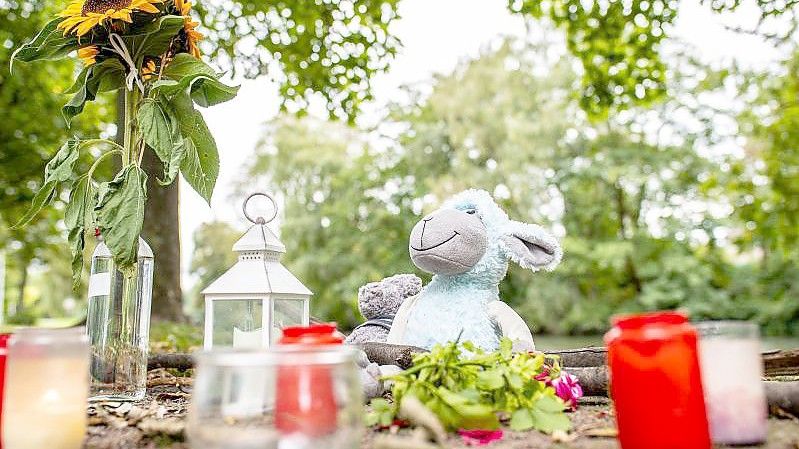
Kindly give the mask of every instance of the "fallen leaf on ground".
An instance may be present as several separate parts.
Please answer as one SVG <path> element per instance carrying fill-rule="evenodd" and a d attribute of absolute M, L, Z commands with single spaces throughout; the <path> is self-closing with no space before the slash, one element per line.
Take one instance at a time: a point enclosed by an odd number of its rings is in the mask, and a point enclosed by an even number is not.
<path fill-rule="evenodd" d="M 618 430 L 613 427 L 600 427 L 586 430 L 581 433 L 585 436 L 600 438 L 614 438 L 618 436 Z"/>
<path fill-rule="evenodd" d="M 568 443 L 574 441 L 577 437 L 576 435 L 567 433 L 567 432 L 560 430 L 556 430 L 552 432 L 551 438 L 553 442 L 564 443 Z"/>

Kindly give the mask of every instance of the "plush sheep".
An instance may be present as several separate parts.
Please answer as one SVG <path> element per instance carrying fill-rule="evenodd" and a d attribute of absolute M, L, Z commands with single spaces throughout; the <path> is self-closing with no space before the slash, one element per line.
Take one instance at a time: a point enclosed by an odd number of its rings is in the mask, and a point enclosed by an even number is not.
<path fill-rule="evenodd" d="M 361 313 L 367 321 L 355 328 L 344 342 L 348 344 L 355 344 L 367 342 L 385 342 L 388 336 L 394 316 L 399 308 L 406 299 L 419 293 L 422 286 L 422 280 L 413 274 L 399 274 L 384 279 L 378 282 L 369 283 L 361 287 L 358 292 L 358 306 Z"/>
<path fill-rule="evenodd" d="M 388 343 L 412 345 L 429 349 L 436 344 L 456 340 L 469 341 L 486 350 L 497 350 L 501 336 L 510 337 L 517 349 L 534 349 L 533 338 L 525 322 L 499 298 L 498 284 L 506 276 L 509 260 L 533 271 L 553 269 L 561 261 L 562 251 L 556 239 L 539 226 L 511 220 L 485 190 L 467 190 L 452 197 L 438 210 L 426 216 L 416 224 L 410 235 L 409 250 L 412 261 L 419 269 L 435 275 L 419 294 L 404 301 L 397 313 L 387 339 Z"/>

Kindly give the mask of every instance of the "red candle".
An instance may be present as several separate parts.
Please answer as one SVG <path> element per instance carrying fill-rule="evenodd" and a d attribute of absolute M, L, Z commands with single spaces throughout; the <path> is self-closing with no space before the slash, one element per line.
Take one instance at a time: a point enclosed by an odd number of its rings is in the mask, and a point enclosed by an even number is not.
<path fill-rule="evenodd" d="M 278 373 L 275 412 L 275 427 L 283 433 L 293 433 L 297 432 L 315 437 L 336 431 L 338 409 L 334 394 L 330 367 L 318 364 L 307 365 L 279 366 Z M 279 343 L 285 345 L 305 345 L 309 351 L 321 345 L 339 345 L 344 341 L 336 332 L 336 324 L 316 324 L 318 325 L 288 327 L 283 330 L 283 336 Z"/>
<path fill-rule="evenodd" d="M 610 370 L 610 389 L 615 408 L 621 446 L 625 449 L 709 449 L 711 444 L 702 387 L 697 349 L 697 332 L 688 322 L 685 315 L 674 312 L 659 312 L 618 317 L 612 320 L 613 327 L 605 336 L 608 352 L 608 362 Z"/>
<path fill-rule="evenodd" d="M 0 334 L 0 449 L 2 449 L 2 415 L 3 395 L 5 380 L 5 369 L 7 350 L 8 341 L 11 335 L 9 334 Z"/>

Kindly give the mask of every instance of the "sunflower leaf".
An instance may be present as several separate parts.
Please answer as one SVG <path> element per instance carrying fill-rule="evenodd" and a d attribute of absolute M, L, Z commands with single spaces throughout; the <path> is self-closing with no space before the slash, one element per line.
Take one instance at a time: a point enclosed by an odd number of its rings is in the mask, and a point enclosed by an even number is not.
<path fill-rule="evenodd" d="M 144 56 L 159 56 L 168 50 L 173 39 L 177 36 L 179 31 L 183 28 L 184 20 L 182 16 L 171 15 L 162 17 L 155 21 L 145 25 L 137 29 L 132 30 L 130 34 L 124 38 L 129 49 L 135 49 L 134 59 L 138 59 Z"/>
<path fill-rule="evenodd" d="M 228 101 L 236 97 L 240 86 L 228 86 L 215 79 L 202 79 L 199 83 L 192 83 L 191 96 L 195 103 L 203 107 L 207 107 Z"/>
<path fill-rule="evenodd" d="M 64 35 L 62 31 L 57 29 L 57 25 L 64 19 L 56 18 L 47 23 L 34 39 L 15 50 L 10 59 L 11 67 L 13 70 L 13 61 L 29 62 L 38 60 L 53 59 L 59 59 L 64 57 L 70 52 L 74 50 L 78 47 L 78 39 L 73 35 Z"/>
<path fill-rule="evenodd" d="M 122 272 L 129 276 L 133 274 L 137 257 L 138 241 L 142 228 L 144 217 L 144 209 L 147 196 L 146 191 L 147 174 L 135 164 L 131 164 L 121 170 L 112 181 L 102 184 L 99 193 L 95 212 L 98 226 L 106 244 L 112 253 L 114 261 Z"/>
<path fill-rule="evenodd" d="M 31 206 L 24 215 L 12 228 L 19 228 L 29 223 L 52 199 L 58 184 L 69 180 L 73 175 L 73 169 L 79 155 L 79 150 L 80 140 L 76 138 L 72 138 L 65 142 L 53 158 L 49 161 L 45 167 L 44 183 L 34 197 Z"/>
<path fill-rule="evenodd" d="M 173 97 L 179 93 L 189 91 L 194 102 L 200 106 L 207 107 L 231 100 L 236 97 L 239 86 L 228 86 L 218 80 L 219 76 L 212 68 L 200 60 L 188 54 L 179 54 L 165 67 L 163 80 L 154 83 L 153 88 L 154 92 L 169 98 Z"/>
<path fill-rule="evenodd" d="M 185 154 L 181 159 L 180 170 L 184 178 L 209 204 L 219 171 L 219 157 L 216 143 L 207 126 L 200 112 L 195 109 L 189 96 L 184 93 L 175 97 L 169 104 L 178 120 L 180 133 L 183 138 L 183 150 Z"/>
<path fill-rule="evenodd" d="M 152 98 L 147 98 L 142 102 L 137 117 L 138 124 L 147 145 L 151 147 L 164 165 L 164 179 L 157 181 L 163 185 L 169 185 L 174 181 L 185 153 L 185 144 L 180 134 L 177 120 L 169 108 L 165 108 L 161 102 Z"/>
<path fill-rule="evenodd" d="M 75 93 L 71 98 L 62 108 L 62 113 L 68 126 L 73 118 L 78 115 L 83 111 L 86 102 L 94 101 L 98 92 L 114 90 L 119 88 L 124 78 L 124 68 L 119 60 L 115 58 L 110 58 L 89 67 L 82 72 L 77 79 L 75 84 L 67 91 Z"/>
<path fill-rule="evenodd" d="M 180 80 L 188 76 L 205 75 L 211 77 L 218 78 L 218 75 L 214 69 L 206 64 L 201 60 L 187 53 L 180 53 L 175 56 L 164 69 L 164 78 L 175 80 Z"/>
<path fill-rule="evenodd" d="M 86 230 L 90 228 L 92 221 L 92 215 L 97 199 L 93 191 L 91 181 L 87 173 L 77 179 L 71 191 L 70 198 L 65 210 L 65 224 L 68 230 L 68 239 L 72 255 L 72 268 L 73 290 L 77 290 L 80 284 L 82 270 L 83 268 L 83 254 L 85 243 L 85 236 Z"/>

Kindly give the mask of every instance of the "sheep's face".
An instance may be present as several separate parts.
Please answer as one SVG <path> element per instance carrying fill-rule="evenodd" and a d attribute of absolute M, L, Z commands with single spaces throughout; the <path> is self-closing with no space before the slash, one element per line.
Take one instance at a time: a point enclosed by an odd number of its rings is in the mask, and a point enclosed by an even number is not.
<path fill-rule="evenodd" d="M 409 247 L 410 256 L 414 264 L 423 271 L 433 274 L 453 275 L 463 273 L 469 270 L 478 263 L 486 252 L 488 241 L 486 226 L 482 222 L 474 208 L 459 209 L 451 208 L 444 208 L 436 211 L 426 216 L 414 226 L 410 236 Z"/>

